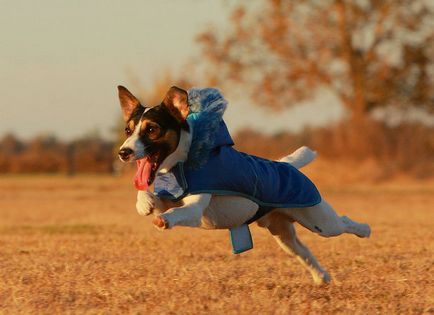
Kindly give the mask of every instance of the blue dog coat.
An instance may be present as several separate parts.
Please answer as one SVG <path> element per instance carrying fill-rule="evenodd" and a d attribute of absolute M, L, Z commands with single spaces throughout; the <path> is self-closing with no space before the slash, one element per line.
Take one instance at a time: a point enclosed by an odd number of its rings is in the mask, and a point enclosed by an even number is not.
<path fill-rule="evenodd" d="M 248 225 L 275 208 L 290 208 L 309 207 L 321 202 L 321 197 L 314 184 L 303 174 L 288 163 L 272 161 L 237 151 L 232 146 L 234 145 L 222 117 L 226 107 L 227 103 L 217 89 L 207 88 L 205 89 L 189 89 L 188 94 L 188 101 L 190 108 L 190 113 L 187 120 L 193 132 L 189 154 L 187 160 L 176 165 L 167 174 L 157 174 L 154 183 L 154 193 L 161 199 L 179 200 L 189 194 L 210 193 L 216 195 L 233 195 L 245 197 L 259 205 L 257 213 L 241 226 L 231 229 L 231 238 L 234 253 L 240 253 L 253 247 Z"/>
<path fill-rule="evenodd" d="M 179 163 L 167 174 L 159 174 L 154 183 L 155 192 L 159 198 L 166 199 L 178 200 L 189 194 L 208 193 L 216 195 L 235 195 L 247 198 L 258 204 L 262 215 L 274 208 L 290 208 L 309 207 L 321 202 L 321 196 L 313 183 L 303 174 L 288 163 L 272 161 L 237 151 L 231 146 L 234 144 L 223 121 L 221 121 L 214 148 L 210 151 L 206 163 L 197 169 L 187 162 Z"/>

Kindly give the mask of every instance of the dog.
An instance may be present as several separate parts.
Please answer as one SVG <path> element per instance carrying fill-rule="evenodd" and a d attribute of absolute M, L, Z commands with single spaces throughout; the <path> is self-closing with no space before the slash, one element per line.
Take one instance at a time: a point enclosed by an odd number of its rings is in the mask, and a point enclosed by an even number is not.
<path fill-rule="evenodd" d="M 178 164 L 186 161 L 191 154 L 190 150 L 193 142 L 192 127 L 188 120 L 191 109 L 189 102 L 189 92 L 177 87 L 170 88 L 160 104 L 153 107 L 143 106 L 137 98 L 123 86 L 118 86 L 118 94 L 125 124 L 125 134 L 127 138 L 120 148 L 118 157 L 124 162 L 138 162 L 138 171 L 134 180 L 138 190 L 136 208 L 140 215 L 154 215 L 153 224 L 158 228 L 163 230 L 179 226 L 198 227 L 206 229 L 224 229 L 238 227 L 256 216 L 261 206 L 254 200 L 238 194 L 219 194 L 204 192 L 188 194 L 177 200 L 171 200 L 160 198 L 148 190 L 158 175 L 170 173 Z M 358 223 L 345 216 L 338 216 L 330 204 L 322 198 L 314 205 L 301 207 L 276 207 L 255 221 L 260 227 L 268 229 L 283 250 L 296 256 L 301 263 L 309 270 L 316 284 L 324 284 L 330 282 L 330 275 L 318 262 L 307 247 L 297 237 L 294 222 L 323 237 L 330 237 L 348 233 L 363 238 L 369 237 L 371 232 L 368 224 Z M 302 147 L 293 153 L 279 160 L 280 163 L 288 164 L 297 169 L 309 164 L 316 156 L 315 152 L 306 147 Z"/>

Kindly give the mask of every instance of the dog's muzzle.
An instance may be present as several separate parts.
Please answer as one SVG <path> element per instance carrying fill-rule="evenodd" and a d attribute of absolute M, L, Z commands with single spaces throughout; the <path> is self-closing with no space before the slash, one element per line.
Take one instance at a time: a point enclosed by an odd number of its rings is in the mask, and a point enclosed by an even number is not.
<path fill-rule="evenodd" d="M 132 149 L 128 148 L 122 148 L 118 153 L 119 156 L 122 161 L 126 161 L 133 155 L 134 151 Z"/>

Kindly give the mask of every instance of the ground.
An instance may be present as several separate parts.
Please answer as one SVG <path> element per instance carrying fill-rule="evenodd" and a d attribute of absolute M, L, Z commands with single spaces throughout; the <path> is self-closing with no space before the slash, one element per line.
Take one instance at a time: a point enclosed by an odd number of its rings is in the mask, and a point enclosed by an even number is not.
<path fill-rule="evenodd" d="M 13 177 L 3 176 L 0 180 L 0 314 L 36 313 L 105 314 L 274 314 L 303 313 L 349 313 L 353 314 L 434 313 L 434 184 L 392 184 L 369 185 L 364 184 L 334 185 L 319 183 L 322 193 L 336 208 L 341 215 L 345 214 L 360 222 L 368 222 L 372 228 L 371 239 L 362 239 L 349 235 L 326 239 L 315 235 L 298 226 L 299 235 L 330 273 L 333 279 L 331 284 L 323 287 L 315 287 L 310 276 L 295 259 L 282 252 L 267 232 L 253 224 L 252 230 L 255 246 L 253 250 L 240 255 L 232 255 L 227 231 L 206 231 L 188 228 L 178 228 L 162 232 L 152 227 L 151 218 L 140 217 L 134 210 L 135 194 L 130 178 L 79 176 L 72 179 L 58 176 Z"/>

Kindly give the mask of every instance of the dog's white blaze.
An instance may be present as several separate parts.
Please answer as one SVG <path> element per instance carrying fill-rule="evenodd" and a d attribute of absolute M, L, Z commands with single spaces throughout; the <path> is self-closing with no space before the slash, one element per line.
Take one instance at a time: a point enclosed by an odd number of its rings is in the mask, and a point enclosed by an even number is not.
<path fill-rule="evenodd" d="M 120 149 L 129 148 L 133 150 L 135 158 L 140 158 L 144 156 L 144 146 L 142 142 L 140 141 L 139 136 L 140 131 L 142 122 L 140 121 L 138 125 L 136 126 L 132 135 L 126 139 L 124 143 L 121 145 Z"/>
<path fill-rule="evenodd" d="M 141 142 L 139 138 L 139 134 L 141 129 L 142 122 L 141 120 L 137 126 L 136 126 L 132 135 L 126 139 L 124 143 L 121 145 L 120 149 L 127 148 L 133 149 L 135 158 L 138 159 L 142 158 L 145 154 L 144 150 L 144 146 L 142 142 Z M 146 107 L 142 116 L 148 111 L 153 108 L 149 107 Z"/>

